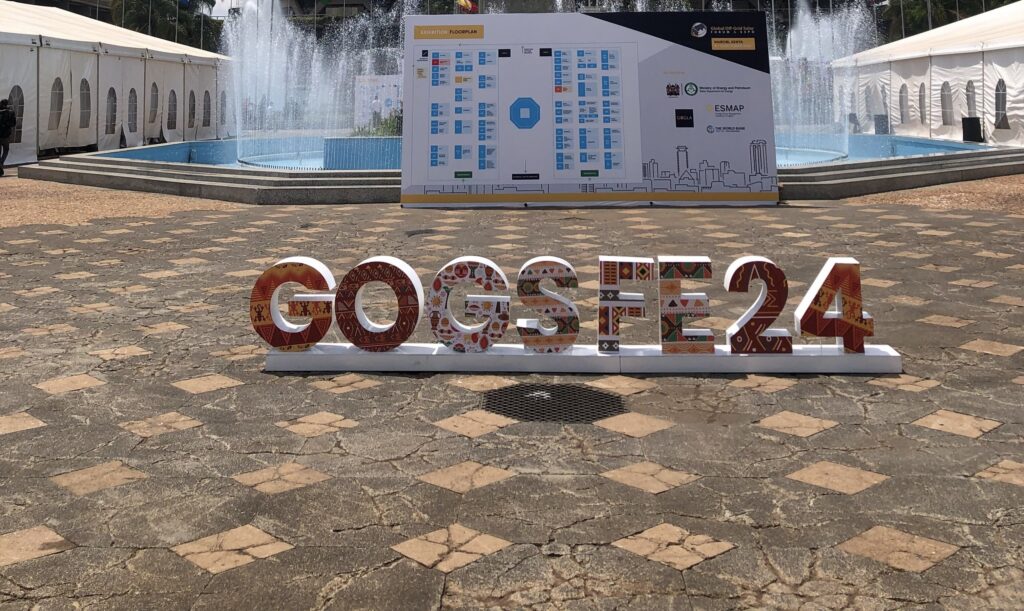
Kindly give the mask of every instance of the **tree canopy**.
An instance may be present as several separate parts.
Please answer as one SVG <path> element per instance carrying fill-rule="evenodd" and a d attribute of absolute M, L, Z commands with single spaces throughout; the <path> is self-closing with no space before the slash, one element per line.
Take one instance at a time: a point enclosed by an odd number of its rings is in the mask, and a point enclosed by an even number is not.
<path fill-rule="evenodd" d="M 178 43 L 214 52 L 219 51 L 222 21 L 209 16 L 217 0 L 111 0 L 111 22 L 115 25 L 168 40 L 174 41 L 176 37 Z"/>

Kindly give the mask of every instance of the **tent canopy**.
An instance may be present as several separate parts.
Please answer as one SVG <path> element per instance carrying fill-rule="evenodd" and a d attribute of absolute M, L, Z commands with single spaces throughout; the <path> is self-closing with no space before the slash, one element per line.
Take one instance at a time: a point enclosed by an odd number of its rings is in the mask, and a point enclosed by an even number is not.
<path fill-rule="evenodd" d="M 835 60 L 832 66 L 841 67 L 860 66 L 939 55 L 949 55 L 1012 48 L 1024 48 L 1024 0 L 1017 2 L 910 37 Z"/>
<path fill-rule="evenodd" d="M 225 56 L 143 34 L 57 8 L 25 4 L 4 0 L 0 0 L 0 43 L 25 44 L 30 39 L 42 40 L 42 45 L 51 44 L 66 47 L 65 43 L 93 44 L 101 43 L 106 47 L 146 50 L 156 54 L 163 54 L 208 61 L 227 60 Z"/>

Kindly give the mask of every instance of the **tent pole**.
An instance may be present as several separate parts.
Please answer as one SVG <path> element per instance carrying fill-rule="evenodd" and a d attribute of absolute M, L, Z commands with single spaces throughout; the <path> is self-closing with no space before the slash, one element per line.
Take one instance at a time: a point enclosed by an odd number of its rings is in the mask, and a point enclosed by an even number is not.
<path fill-rule="evenodd" d="M 38 159 L 41 129 L 40 125 L 41 121 L 41 105 L 40 84 L 40 66 L 42 45 L 40 36 L 40 43 L 36 55 L 36 102 L 37 110 L 36 119 L 37 127 L 35 137 L 36 137 L 35 150 L 34 156 Z"/>
<path fill-rule="evenodd" d="M 984 43 L 982 43 L 981 56 L 982 77 L 981 82 L 982 83 L 981 90 L 982 103 L 981 118 L 981 122 L 983 133 L 983 138 L 987 143 L 988 137 L 987 130 L 985 130 L 986 121 L 985 123 L 986 112 L 985 114 L 987 95 L 986 96 L 985 81 L 986 74 L 985 65 L 985 52 Z"/>
<path fill-rule="evenodd" d="M 904 11 L 903 4 L 903 0 L 900 0 L 900 9 L 901 31 L 901 39 L 906 37 L 905 28 Z"/>

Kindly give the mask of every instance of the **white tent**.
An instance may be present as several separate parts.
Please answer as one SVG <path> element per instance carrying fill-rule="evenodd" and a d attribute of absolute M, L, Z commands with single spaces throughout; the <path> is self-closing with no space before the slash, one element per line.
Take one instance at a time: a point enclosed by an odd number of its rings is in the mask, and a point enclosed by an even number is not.
<path fill-rule="evenodd" d="M 0 0 L 0 99 L 10 98 L 18 119 L 8 164 L 33 162 L 41 150 L 97 146 L 98 150 L 116 149 L 122 146 L 137 146 L 151 140 L 181 141 L 233 136 L 228 98 L 227 57 L 131 31 L 60 9 Z"/>
<path fill-rule="evenodd" d="M 851 111 L 856 112 L 862 125 L 873 126 L 873 115 L 887 114 L 892 133 L 955 140 L 962 139 L 961 117 L 980 117 L 985 141 L 995 144 L 1024 145 L 1024 0 L 914 36 L 874 48 L 833 62 L 837 74 L 847 74 L 856 89 Z"/>

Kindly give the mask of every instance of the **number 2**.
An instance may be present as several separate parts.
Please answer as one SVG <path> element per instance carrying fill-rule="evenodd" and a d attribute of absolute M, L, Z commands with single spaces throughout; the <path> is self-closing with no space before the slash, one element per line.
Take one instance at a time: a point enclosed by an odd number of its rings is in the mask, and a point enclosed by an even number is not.
<path fill-rule="evenodd" d="M 788 299 L 788 282 L 782 269 L 767 258 L 755 256 L 740 257 L 729 266 L 724 281 L 726 290 L 730 292 L 748 292 L 751 280 L 760 280 L 763 284 L 756 300 L 746 312 L 726 330 L 730 351 L 735 354 L 792 354 L 792 337 L 786 329 L 769 329 L 781 313 Z"/>

